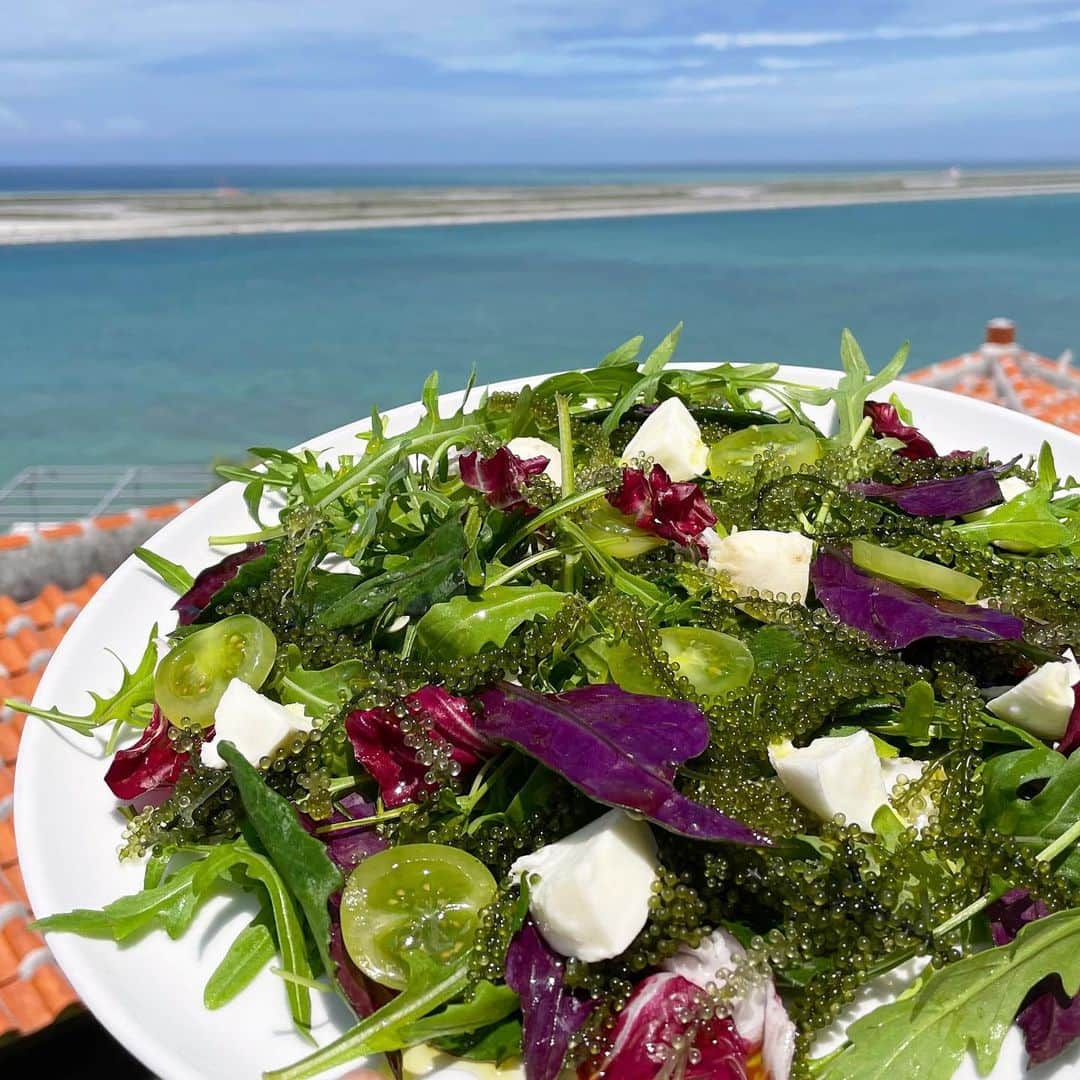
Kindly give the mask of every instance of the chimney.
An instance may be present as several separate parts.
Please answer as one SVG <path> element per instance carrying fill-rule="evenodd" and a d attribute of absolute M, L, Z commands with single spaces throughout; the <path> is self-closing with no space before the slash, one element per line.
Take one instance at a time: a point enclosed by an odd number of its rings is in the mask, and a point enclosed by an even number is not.
<path fill-rule="evenodd" d="M 1007 346 L 1014 345 L 1016 340 L 1016 326 L 1012 320 L 1005 318 L 995 318 L 987 323 L 985 342 L 992 345 Z"/>

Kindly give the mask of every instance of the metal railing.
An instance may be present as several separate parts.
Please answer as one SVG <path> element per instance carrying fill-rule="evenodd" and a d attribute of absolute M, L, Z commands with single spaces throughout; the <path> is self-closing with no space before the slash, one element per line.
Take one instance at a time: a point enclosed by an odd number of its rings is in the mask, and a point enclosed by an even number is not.
<path fill-rule="evenodd" d="M 68 466 L 33 466 L 25 469 L 0 489 L 0 534 L 21 527 L 80 520 L 140 508 L 146 508 L 201 496 L 219 483 L 208 465 L 138 465 L 134 466 L 72 465 Z"/>

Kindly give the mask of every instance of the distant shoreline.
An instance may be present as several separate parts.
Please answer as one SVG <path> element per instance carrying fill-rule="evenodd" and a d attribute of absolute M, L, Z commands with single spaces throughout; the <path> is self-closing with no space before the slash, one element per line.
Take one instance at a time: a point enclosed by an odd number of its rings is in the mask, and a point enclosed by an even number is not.
<path fill-rule="evenodd" d="M 113 193 L 53 193 L 0 195 L 0 246 L 360 230 L 371 229 L 596 219 L 970 199 L 1080 194 L 1079 168 L 1033 171 L 892 173 L 830 178 L 792 177 L 760 181 L 681 184 L 628 184 L 486 188 L 321 190 Z"/>

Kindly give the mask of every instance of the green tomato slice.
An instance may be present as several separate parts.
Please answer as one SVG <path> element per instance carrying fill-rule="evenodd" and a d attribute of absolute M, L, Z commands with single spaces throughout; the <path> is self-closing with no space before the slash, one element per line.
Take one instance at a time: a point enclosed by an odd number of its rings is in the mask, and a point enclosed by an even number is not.
<path fill-rule="evenodd" d="M 856 566 L 901 584 L 938 593 L 945 598 L 967 603 L 974 603 L 983 584 L 980 579 L 930 561 L 861 540 L 853 540 L 851 549 L 852 560 Z"/>
<path fill-rule="evenodd" d="M 737 638 L 711 629 L 695 627 L 671 627 L 660 630 L 661 643 L 671 662 L 678 665 L 680 674 L 689 680 L 697 694 L 706 697 L 717 697 L 745 687 L 754 671 L 754 659 L 749 649 Z M 619 686 L 632 693 L 662 695 L 666 692 L 646 673 L 639 657 L 624 642 L 610 649 L 606 657 L 612 677 Z"/>
<path fill-rule="evenodd" d="M 717 479 L 728 478 L 753 465 L 756 456 L 768 450 L 775 452 L 795 472 L 820 458 L 821 450 L 819 441 L 811 430 L 795 422 L 772 425 L 753 425 L 724 437 L 711 447 L 708 464 L 710 474 Z"/>
<path fill-rule="evenodd" d="M 155 701 L 172 725 L 184 728 L 205 728 L 213 724 L 215 711 L 229 683 L 236 677 L 258 690 L 271 671 L 277 652 L 276 638 L 268 626 L 253 616 L 240 614 L 231 616 L 197 631 L 179 641 L 159 664 L 154 677 Z"/>
<path fill-rule="evenodd" d="M 472 946 L 480 911 L 494 900 L 498 887 L 488 868 L 474 856 L 454 847 L 420 842 L 391 848 L 368 857 L 353 870 L 346 883 L 341 901 L 341 925 L 345 949 L 358 968 L 381 985 L 404 990 L 408 981 L 408 954 L 419 949 L 440 965 L 450 964 Z"/>

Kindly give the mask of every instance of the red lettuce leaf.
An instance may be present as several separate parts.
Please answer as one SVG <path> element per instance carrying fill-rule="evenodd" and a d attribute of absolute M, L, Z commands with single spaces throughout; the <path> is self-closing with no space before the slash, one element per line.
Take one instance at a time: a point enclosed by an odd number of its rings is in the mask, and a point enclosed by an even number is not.
<path fill-rule="evenodd" d="M 390 708 L 353 711 L 346 719 L 345 728 L 357 760 L 378 783 L 384 804 L 391 808 L 416 800 L 432 790 L 426 779 L 429 767 L 421 762 L 402 727 L 402 721 Z M 459 765 L 461 775 L 467 775 L 491 750 L 490 745 L 477 730 L 468 701 L 452 696 L 440 687 L 428 686 L 406 696 L 405 703 L 409 715 L 420 722 L 431 738 L 450 747 L 452 759 Z"/>
<path fill-rule="evenodd" d="M 524 496 L 524 490 L 529 479 L 542 473 L 550 462 L 544 455 L 522 460 L 505 446 L 500 448 L 490 457 L 484 458 L 476 451 L 464 454 L 459 459 L 461 478 L 465 485 L 484 494 L 489 505 L 500 510 L 522 509 L 528 513 L 534 513 L 537 508 L 530 506 Z"/>
<path fill-rule="evenodd" d="M 658 536 L 698 550 L 703 557 L 706 553 L 698 538 L 703 530 L 716 524 L 717 518 L 707 503 L 701 489 L 692 482 L 673 483 L 661 465 L 654 465 L 647 478 L 642 470 L 624 467 L 622 473 L 622 484 L 618 491 L 609 493 L 606 498 L 614 508 L 631 517 L 637 526 Z"/>
<path fill-rule="evenodd" d="M 169 737 L 170 723 L 155 705 L 152 718 L 134 746 L 116 751 L 105 775 L 105 781 L 116 798 L 129 801 L 147 793 L 175 784 L 189 759 L 189 753 L 177 751 Z"/>
<path fill-rule="evenodd" d="M 1030 1067 L 1053 1059 L 1080 1036 L 1080 995 L 1069 999 L 1059 976 L 1053 975 L 1043 979 L 1031 989 L 1017 1015 L 1017 1025 L 1023 1030 Z M 994 945 L 1001 946 L 1010 943 L 1025 925 L 1049 914 L 1049 910 L 1043 902 L 1032 897 L 1026 888 L 1013 888 L 986 909 Z"/>
<path fill-rule="evenodd" d="M 594 1007 L 590 999 L 564 987 L 565 960 L 550 948 L 532 922 L 528 920 L 512 939 L 506 956 L 505 979 L 507 986 L 519 995 L 523 1018 L 523 1058 L 527 1077 L 531 1080 L 555 1080 L 561 1072 L 571 1036 L 578 1031 Z"/>
<path fill-rule="evenodd" d="M 610 1048 L 606 1054 L 579 1067 L 578 1080 L 651 1080 L 660 1075 L 677 1075 L 688 1080 L 747 1080 L 749 1046 L 739 1035 L 730 1017 L 715 1018 L 699 1027 L 692 1048 L 685 1043 L 686 1017 L 704 996 L 700 988 L 680 975 L 665 972 L 649 976 L 636 986 L 627 1003 L 616 1019 Z M 681 1062 L 681 1071 L 674 1066 Z"/>
<path fill-rule="evenodd" d="M 895 406 L 884 402 L 868 401 L 864 403 L 863 415 L 871 419 L 873 434 L 878 437 L 892 437 L 904 443 L 904 448 L 896 451 L 897 456 L 912 459 L 922 459 L 935 458 L 939 456 L 932 444 L 918 429 L 903 422 Z"/>
<path fill-rule="evenodd" d="M 188 625 L 195 622 L 219 590 L 236 576 L 244 564 L 262 556 L 266 550 L 265 544 L 256 543 L 226 557 L 216 564 L 202 571 L 195 579 L 191 588 L 178 599 L 173 608 L 179 615 L 179 626 Z"/>
<path fill-rule="evenodd" d="M 935 637 L 977 641 L 1018 640 L 1023 636 L 1024 624 L 1018 617 L 998 610 L 957 603 L 913 590 L 867 573 L 855 567 L 846 553 L 836 549 L 822 548 L 813 562 L 810 575 L 817 598 L 829 613 L 847 625 L 862 631 L 874 640 L 894 649 L 901 649 L 920 639 Z"/>
<path fill-rule="evenodd" d="M 764 845 L 769 840 L 741 823 L 713 809 L 691 801 L 672 785 L 676 767 L 701 753 L 708 744 L 708 722 L 696 705 L 671 699 L 631 694 L 614 685 L 589 686 L 557 694 L 542 694 L 517 686 L 503 683 L 478 695 L 483 708 L 475 723 L 482 734 L 493 741 L 510 743 L 556 772 L 595 801 L 636 812 L 668 830 L 692 838 Z"/>
<path fill-rule="evenodd" d="M 1058 752 L 1067 756 L 1080 746 L 1080 682 L 1073 687 L 1074 703 L 1066 729 L 1062 739 L 1057 748 Z"/>
<path fill-rule="evenodd" d="M 352 820 L 361 820 L 372 817 L 376 811 L 376 806 L 357 793 L 351 793 L 338 800 L 336 808 L 328 821 L 316 821 L 305 814 L 300 813 L 300 820 L 305 829 L 324 843 L 331 861 L 346 874 L 369 856 L 385 849 L 387 844 L 372 825 L 358 825 L 354 828 L 344 828 L 321 834 L 316 831 L 324 824 L 344 824 Z"/>
<path fill-rule="evenodd" d="M 998 470 L 984 469 L 956 477 L 930 480 L 904 485 L 864 482 L 850 484 L 849 490 L 867 497 L 882 499 L 891 502 L 912 516 L 955 518 L 1004 502 L 997 478 Z"/>

